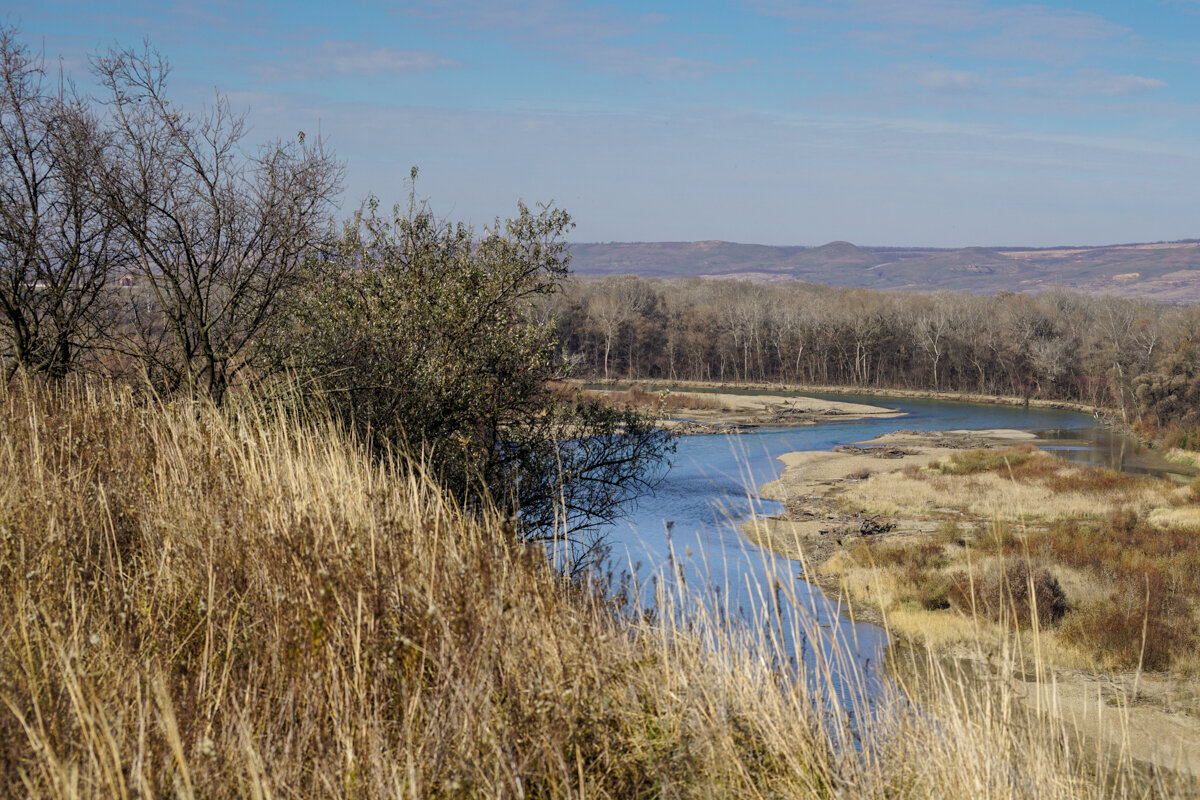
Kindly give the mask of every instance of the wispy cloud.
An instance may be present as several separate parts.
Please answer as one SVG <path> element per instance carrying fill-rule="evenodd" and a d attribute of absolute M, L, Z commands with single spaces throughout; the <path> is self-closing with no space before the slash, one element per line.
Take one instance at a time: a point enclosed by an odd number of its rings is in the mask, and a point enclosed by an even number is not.
<path fill-rule="evenodd" d="M 623 76 L 640 76 L 668 80 L 691 80 L 701 78 L 725 68 L 721 65 L 711 60 L 674 55 L 651 53 L 642 48 L 606 46 L 590 48 L 573 52 L 567 48 L 555 48 L 560 54 L 577 58 L 583 63 L 597 70 Z"/>
<path fill-rule="evenodd" d="M 877 80 L 886 92 L 915 92 L 946 96 L 977 95 L 1002 95 L 1011 99 L 1023 97 L 1048 98 L 1121 98 L 1148 95 L 1167 86 L 1167 82 L 1157 78 L 1095 70 L 1078 70 L 1061 74 L 1050 72 L 1031 74 L 1015 74 L 1010 70 L 988 70 L 983 72 L 948 68 L 923 62 L 894 64 L 878 74 Z"/>
<path fill-rule="evenodd" d="M 905 53 L 965 52 L 981 57 L 1062 62 L 1080 57 L 1086 48 L 1100 44 L 1110 45 L 1133 40 L 1133 31 L 1093 13 L 1028 4 L 1004 6 L 983 0 L 818 0 L 801 4 L 778 0 L 748 0 L 759 12 L 812 24 L 837 23 L 834 34 L 862 44 Z"/>
<path fill-rule="evenodd" d="M 1109 75 L 1083 79 L 1079 86 L 1092 94 L 1098 94 L 1110 96 L 1128 96 L 1145 94 L 1166 87 L 1167 83 L 1161 79 L 1151 78 L 1130 74 L 1123 75 Z"/>
<path fill-rule="evenodd" d="M 1123 108 L 1166 87 L 1167 82 L 1153 74 L 1154 67 L 1137 57 L 1146 55 L 1137 32 L 1094 13 L 1033 3 L 1015 3 L 1002 0 L 811 0 L 802 3 L 783 0 L 745 0 L 762 14 L 790 21 L 797 40 L 830 44 L 853 51 L 864 65 L 847 74 L 841 90 L 820 100 L 846 109 L 885 110 L 893 114 L 917 107 L 934 114 L 946 108 L 985 116 L 1006 110 L 1013 113 L 1066 115 L 1111 114 L 1119 99 Z"/>
<path fill-rule="evenodd" d="M 407 15 L 456 26 L 466 30 L 494 32 L 498 31 L 517 32 L 532 35 L 540 40 L 603 40 L 643 33 L 664 20 L 665 16 L 654 14 L 628 14 L 614 7 L 583 7 L 564 0 L 437 0 L 403 0 L 394 6 L 400 12 Z"/>
<path fill-rule="evenodd" d="M 287 60 L 262 63 L 256 68 L 260 77 L 269 80 L 313 80 L 332 77 L 398 75 L 428 72 L 439 69 L 458 66 L 458 62 L 438 53 L 428 50 L 385 47 L 372 47 L 360 42 L 344 40 L 329 40 L 307 49 L 292 49 Z"/>
<path fill-rule="evenodd" d="M 1064 78 L 1056 76 L 1037 76 L 1016 78 L 1010 82 L 1013 87 L 1035 95 L 1070 97 L 1129 97 L 1145 95 L 1168 86 L 1164 80 L 1131 74 L 1121 74 L 1098 71 L 1084 71 Z"/>
<path fill-rule="evenodd" d="M 688 52 L 687 39 L 667 30 L 671 17 L 656 13 L 631 13 L 614 6 L 591 7 L 564 0 L 417 0 L 398 3 L 394 8 L 404 15 L 438 25 L 442 30 L 456 29 L 487 36 L 499 35 L 528 48 L 538 50 L 597 71 L 626 76 L 636 75 L 661 79 L 695 79 L 726 68 L 717 61 Z"/>
<path fill-rule="evenodd" d="M 983 90 L 985 82 L 982 76 L 977 72 L 961 70 L 939 69 L 930 69 L 918 73 L 915 77 L 916 85 L 931 92 L 956 94 L 969 93 L 974 94 Z"/>

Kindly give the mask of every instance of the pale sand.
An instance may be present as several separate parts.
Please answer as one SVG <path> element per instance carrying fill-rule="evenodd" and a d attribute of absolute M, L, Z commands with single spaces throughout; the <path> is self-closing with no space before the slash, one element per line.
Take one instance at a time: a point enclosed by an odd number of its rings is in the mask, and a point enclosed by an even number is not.
<path fill-rule="evenodd" d="M 1030 681 L 1024 702 L 1029 706 L 1056 716 L 1085 737 L 1104 742 L 1115 749 L 1125 748 L 1138 760 L 1200 776 L 1200 724 L 1194 716 L 1169 707 L 1169 697 L 1179 689 L 1175 685 L 1152 676 L 1104 676 L 1070 671 L 1057 674 L 1041 683 Z M 1136 682 L 1138 702 L 1130 706 L 1127 698 L 1133 697 Z"/>
<path fill-rule="evenodd" d="M 721 427 L 798 426 L 813 425 L 833 419 L 846 420 L 873 418 L 890 418 L 904 416 L 904 412 L 865 404 L 813 398 L 805 395 L 746 395 L 729 393 L 693 392 L 671 390 L 671 398 L 694 398 L 698 406 L 719 404 L 719 408 L 686 408 L 672 413 L 679 418 L 663 421 L 663 426 L 694 432 L 710 427 L 718 431 Z"/>
<path fill-rule="evenodd" d="M 903 415 L 898 411 L 865 404 L 821 399 L 800 395 L 783 396 L 779 395 L 749 395 L 726 393 L 694 393 L 682 391 L 672 392 L 673 396 L 687 396 L 717 402 L 734 412 L 771 412 L 788 411 L 870 417 L 882 416 L 887 417 Z"/>

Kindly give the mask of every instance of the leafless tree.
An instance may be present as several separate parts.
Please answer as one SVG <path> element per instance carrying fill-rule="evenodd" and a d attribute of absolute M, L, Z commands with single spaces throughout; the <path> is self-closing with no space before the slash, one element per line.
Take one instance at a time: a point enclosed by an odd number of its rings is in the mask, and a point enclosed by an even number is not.
<path fill-rule="evenodd" d="M 144 361 L 149 376 L 166 388 L 222 399 L 235 377 L 257 364 L 263 339 L 286 292 L 296 284 L 302 264 L 328 232 L 343 169 L 318 138 L 270 142 L 249 153 L 244 148 L 248 131 L 244 114 L 235 112 L 226 97 L 218 94 L 213 105 L 196 115 L 178 109 L 167 97 L 168 63 L 147 44 L 141 51 L 115 49 L 93 60 L 93 69 L 105 88 L 113 127 L 113 155 L 101 184 L 110 212 L 136 248 L 138 280 L 153 301 L 149 311 L 137 304 L 130 309 L 133 332 L 129 350 Z"/>
<path fill-rule="evenodd" d="M 588 312 L 598 324 L 604 341 L 603 372 L 606 381 L 609 376 L 610 355 L 614 342 L 624 326 L 647 307 L 652 300 L 639 278 L 631 276 L 623 276 L 603 280 L 593 285 L 594 292 L 588 302 Z"/>
<path fill-rule="evenodd" d="M 95 115 L 61 77 L 56 81 L 47 74 L 43 58 L 28 51 L 13 28 L 0 28 L 0 322 L 3 326 L 0 348 L 6 379 L 18 368 L 59 376 L 67 372 L 110 328 L 104 313 L 112 308 L 104 296 L 114 283 L 114 271 L 128 258 L 128 250 L 93 189 L 107 151 Z"/>
<path fill-rule="evenodd" d="M 871 358 L 873 349 L 885 330 L 884 318 L 879 311 L 863 307 L 862 299 L 870 298 L 865 293 L 855 292 L 850 294 L 855 300 L 854 304 L 846 307 L 844 312 L 848 318 L 848 330 L 854 348 L 853 377 L 854 384 L 861 386 L 869 384 L 871 377 Z"/>
<path fill-rule="evenodd" d="M 915 328 L 918 345 L 929 357 L 932 367 L 933 389 L 940 389 L 939 372 L 939 365 L 945 352 L 951 328 L 951 306 L 943 301 L 934 304 L 932 308 L 917 318 Z"/>
<path fill-rule="evenodd" d="M 1129 417 L 1127 397 L 1132 392 L 1129 386 L 1130 378 L 1127 374 L 1127 365 L 1131 362 L 1135 345 L 1134 328 L 1138 310 L 1133 302 L 1117 298 L 1106 297 L 1097 301 L 1096 319 L 1101 348 L 1105 359 L 1111 366 L 1112 388 L 1122 419 L 1127 422 Z"/>

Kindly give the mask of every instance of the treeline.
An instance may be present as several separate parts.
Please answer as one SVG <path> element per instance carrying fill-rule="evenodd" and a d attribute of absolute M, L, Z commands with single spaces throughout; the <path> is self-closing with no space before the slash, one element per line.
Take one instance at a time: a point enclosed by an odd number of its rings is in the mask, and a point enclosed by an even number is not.
<path fill-rule="evenodd" d="M 892 293 L 795 283 L 775 284 L 694 279 L 666 280 L 622 276 L 576 282 L 544 312 L 558 318 L 559 343 L 581 377 L 746 382 L 772 382 L 876 388 L 922 389 L 1072 401 L 1111 409 L 1127 422 L 1155 428 L 1197 426 L 1200 397 L 1200 307 L 1162 305 L 1139 300 L 1054 291 L 1039 295 L 1008 294 L 981 296 L 953 293 Z"/>

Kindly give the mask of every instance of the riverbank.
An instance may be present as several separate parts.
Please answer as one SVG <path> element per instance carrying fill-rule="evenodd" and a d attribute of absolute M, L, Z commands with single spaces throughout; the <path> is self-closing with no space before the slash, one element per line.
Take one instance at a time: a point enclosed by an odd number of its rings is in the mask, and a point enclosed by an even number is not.
<path fill-rule="evenodd" d="M 670 381 L 643 379 L 623 379 L 607 381 L 585 381 L 588 387 L 610 386 L 615 387 L 639 386 L 651 391 L 663 390 L 708 393 L 760 391 L 764 395 L 776 396 L 780 394 L 869 396 L 936 400 L 1068 410 L 1104 417 L 1108 409 L 1091 404 L 1066 400 L 961 392 L 837 385 L 739 382 Z"/>
<path fill-rule="evenodd" d="M 1200 516 L 1193 489 L 1164 480 L 1069 464 L 1040 451 L 1035 434 L 1010 430 L 896 433 L 854 446 L 786 454 L 784 475 L 762 487 L 762 496 L 785 503 L 782 517 L 745 523 L 743 530 L 754 543 L 805 565 L 804 578 L 847 601 L 854 616 L 882 623 L 898 641 L 928 649 L 942 658 L 972 661 L 983 668 L 1016 645 L 1030 675 L 1028 698 L 1065 718 L 1092 739 L 1132 748 L 1143 761 L 1200 774 L 1200 696 L 1193 681 L 1198 667 L 1193 571 L 1200 566 L 1200 547 L 1194 544 Z M 1118 711 L 1137 735 L 1126 743 L 1111 740 L 1123 728 L 1112 720 Z"/>
<path fill-rule="evenodd" d="M 768 394 L 755 394 L 744 391 L 724 392 L 711 390 L 689 391 L 684 385 L 675 388 L 647 387 L 637 384 L 625 389 L 611 389 L 581 388 L 587 396 L 598 398 L 615 405 L 633 406 L 660 415 L 660 425 L 681 434 L 730 433 L 748 432 L 761 427 L 785 427 L 808 426 L 836 420 L 886 419 L 905 415 L 898 410 L 860 403 L 816 398 L 799 393 L 783 392 Z"/>

